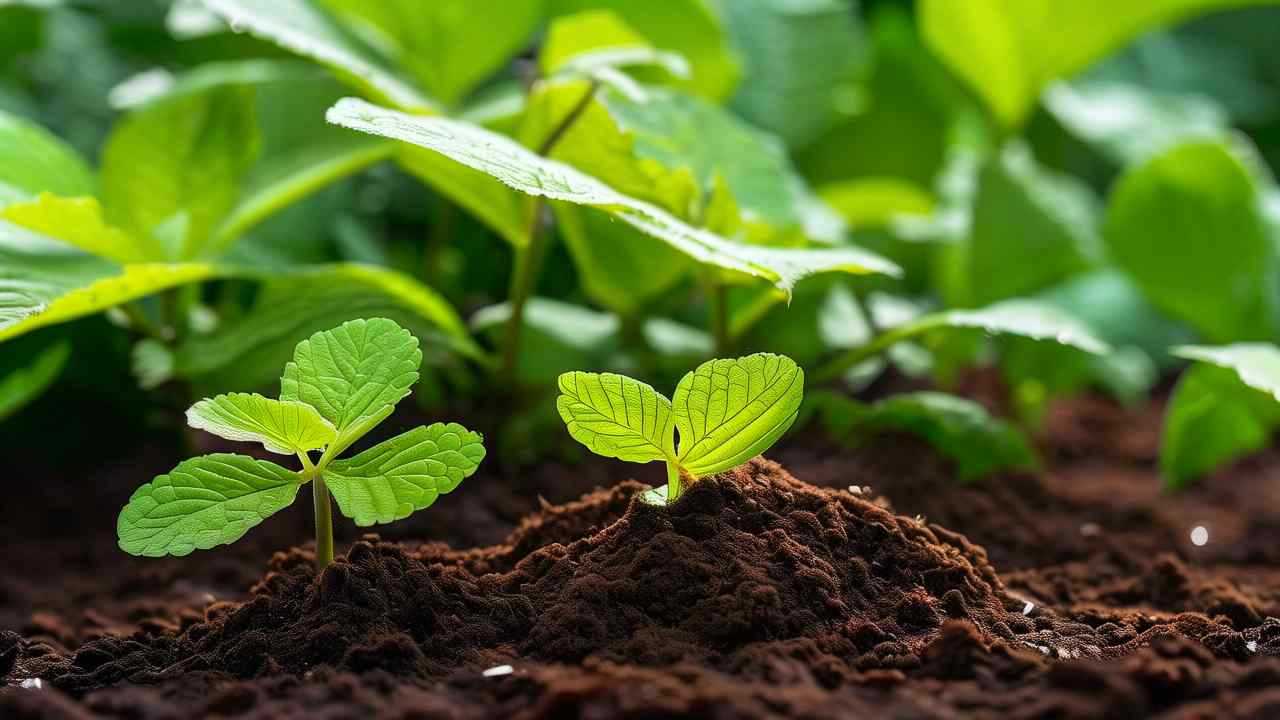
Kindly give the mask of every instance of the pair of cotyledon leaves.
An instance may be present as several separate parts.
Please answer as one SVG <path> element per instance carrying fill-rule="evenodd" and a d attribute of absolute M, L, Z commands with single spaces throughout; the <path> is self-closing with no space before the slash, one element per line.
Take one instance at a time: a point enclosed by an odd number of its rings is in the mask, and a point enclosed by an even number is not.
<path fill-rule="evenodd" d="M 245 393 L 224 394 L 198 402 L 187 411 L 188 423 L 226 439 L 260 442 L 270 452 L 303 456 L 316 449 L 325 451 L 315 469 L 296 473 L 272 462 L 224 452 L 189 459 L 137 490 L 118 518 L 119 547 L 132 554 L 149 556 L 178 555 L 233 542 L 262 520 L 292 503 L 301 485 L 320 474 L 343 512 L 361 526 L 401 519 L 432 504 L 440 494 L 449 492 L 475 471 L 485 454 L 481 436 L 455 423 L 437 423 L 408 431 L 346 459 L 333 459 L 387 417 L 416 381 L 422 357 L 417 338 L 389 319 L 351 320 L 333 330 L 316 333 L 299 344 L 282 377 L 280 399 Z"/>
<path fill-rule="evenodd" d="M 683 377 L 670 400 L 642 381 L 611 373 L 570 372 L 560 375 L 557 407 L 572 436 L 597 454 L 633 462 L 666 461 L 694 479 L 731 469 L 766 450 L 795 422 L 803 395 L 804 372 L 790 358 L 759 352 L 742 358 L 710 360 Z M 678 428 L 681 443 L 677 451 L 675 433 Z"/>

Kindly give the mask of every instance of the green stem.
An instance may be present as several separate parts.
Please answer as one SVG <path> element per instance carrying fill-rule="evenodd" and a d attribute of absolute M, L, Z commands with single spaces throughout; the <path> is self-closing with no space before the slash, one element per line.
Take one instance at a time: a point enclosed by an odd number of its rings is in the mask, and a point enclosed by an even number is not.
<path fill-rule="evenodd" d="M 683 490 L 681 481 L 680 468 L 673 460 L 666 461 L 667 477 L 667 500 L 668 504 L 672 503 L 681 495 Z"/>
<path fill-rule="evenodd" d="M 882 353 L 895 344 L 945 325 L 947 321 L 945 312 L 922 317 L 915 321 L 898 326 L 880 334 L 864 345 L 844 352 L 820 367 L 812 373 L 812 382 L 823 383 L 836 380 L 851 368 Z"/>
<path fill-rule="evenodd" d="M 298 456 L 303 466 L 303 479 L 311 479 L 316 532 L 316 570 L 321 571 L 334 560 L 334 549 L 332 515 L 330 495 L 322 476 L 321 471 L 327 460 L 328 453 L 321 457 L 321 467 L 313 465 L 307 453 L 299 451 Z"/>
<path fill-rule="evenodd" d="M 151 338 L 165 343 L 169 341 L 162 329 L 152 322 L 140 305 L 135 301 L 122 304 L 118 306 L 128 319 L 133 329 Z"/>
<path fill-rule="evenodd" d="M 527 243 L 517 251 L 509 293 L 510 313 L 505 331 L 503 352 L 500 373 L 510 382 L 514 382 L 520 347 L 524 314 L 527 303 L 535 288 L 545 252 L 545 223 L 542 218 L 546 202 L 541 198 L 534 198 Z M 537 149 L 537 155 L 545 157 L 549 155 L 587 109 L 599 86 L 598 81 L 592 80 L 584 94 Z"/>

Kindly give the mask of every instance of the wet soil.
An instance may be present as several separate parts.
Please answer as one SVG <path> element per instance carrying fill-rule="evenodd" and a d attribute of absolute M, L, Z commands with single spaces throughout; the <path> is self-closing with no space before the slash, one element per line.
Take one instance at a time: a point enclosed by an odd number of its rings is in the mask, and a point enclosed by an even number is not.
<path fill-rule="evenodd" d="M 318 577 L 306 547 L 276 552 L 311 534 L 305 501 L 265 523 L 236 545 L 176 560 L 134 559 L 114 549 L 114 511 L 139 481 L 171 467 L 177 456 L 155 448 L 76 476 L 20 484 L 17 513 L 0 530 L 7 551 L 0 585 L 0 718 L 353 717 L 434 718 L 1109 717 L 1280 717 L 1280 522 L 1280 450 L 1263 451 L 1176 495 L 1162 492 L 1155 470 L 1161 401 L 1130 409 L 1084 397 L 1054 407 L 1040 437 L 1045 470 L 958 484 L 948 463 L 912 438 L 889 436 L 853 451 L 812 439 L 791 441 L 733 473 L 699 482 L 672 508 L 658 509 L 637 502 L 636 467 L 595 461 L 501 476 L 487 468 L 429 511 L 361 539 L 345 526 L 348 553 Z M 1203 546 L 1190 541 L 1197 526 L 1208 533 Z"/>

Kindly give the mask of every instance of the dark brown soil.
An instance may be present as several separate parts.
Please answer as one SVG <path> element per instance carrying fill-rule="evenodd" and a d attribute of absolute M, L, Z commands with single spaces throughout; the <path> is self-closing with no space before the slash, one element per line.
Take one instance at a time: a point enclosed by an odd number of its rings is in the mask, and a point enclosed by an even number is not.
<path fill-rule="evenodd" d="M 1088 397 L 1057 406 L 1045 423 L 1045 471 L 959 485 L 946 462 L 910 438 L 889 437 L 857 451 L 794 441 L 772 453 L 789 471 L 764 460 L 697 484 L 670 509 L 639 504 L 637 482 L 612 483 L 635 469 L 607 463 L 542 468 L 528 477 L 475 477 L 432 510 L 353 544 L 347 554 L 317 578 L 306 548 L 270 554 L 310 534 L 305 502 L 254 530 L 242 543 L 180 560 L 133 560 L 113 548 L 114 511 L 97 518 L 76 508 L 117 508 L 136 483 L 172 462 L 162 452 L 96 471 L 80 485 L 52 483 L 19 500 L 34 511 L 0 528 L 10 558 L 0 570 L 0 668 L 10 687 L 0 691 L 2 718 L 379 717 L 407 718 L 1136 717 L 1280 717 L 1280 510 L 1280 452 L 1265 451 L 1176 496 L 1162 493 L 1154 469 L 1160 403 L 1128 410 Z M 1188 539 L 1197 525 L 1210 531 L 1203 548 Z M 482 671 L 506 663 L 514 673 L 486 678 Z"/>

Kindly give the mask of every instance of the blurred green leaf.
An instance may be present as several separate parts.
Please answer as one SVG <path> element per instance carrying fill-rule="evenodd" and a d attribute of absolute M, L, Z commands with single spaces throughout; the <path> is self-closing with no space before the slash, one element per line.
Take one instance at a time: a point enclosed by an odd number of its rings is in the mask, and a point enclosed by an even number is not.
<path fill-rule="evenodd" d="M 1184 347 L 1175 352 L 1179 355 L 1199 362 L 1183 374 L 1170 399 L 1166 413 L 1159 466 L 1168 488 L 1182 488 L 1205 473 L 1266 446 L 1280 421 L 1280 349 L 1268 344 L 1237 344 L 1217 347 Z"/>
<path fill-rule="evenodd" d="M 528 299 L 524 312 L 523 349 L 516 368 L 523 385 L 534 387 L 552 386 L 560 374 L 585 367 L 598 367 L 606 356 L 617 347 L 620 324 L 616 316 L 576 305 L 546 298 L 534 297 Z M 471 325 L 478 335 L 486 335 L 496 342 L 500 341 L 502 329 L 510 316 L 510 306 L 505 303 L 482 308 L 471 319 Z"/>
<path fill-rule="evenodd" d="M 1273 337 L 1279 327 L 1276 249 L 1261 212 L 1259 193 L 1247 167 L 1222 142 L 1194 141 L 1169 148 L 1128 171 L 1117 183 L 1109 199 L 1105 235 L 1113 260 L 1131 276 L 1153 304 L 1217 342 Z"/>
<path fill-rule="evenodd" d="M 1034 469 L 1039 465 L 1035 453 L 1025 436 L 1014 426 L 989 414 L 981 405 L 961 397 L 935 392 L 915 392 L 898 394 L 868 405 L 835 393 L 820 391 L 806 401 L 811 406 L 804 412 L 813 413 L 829 434 L 843 443 L 865 444 L 884 432 L 904 432 L 923 438 L 937 451 L 954 462 L 961 482 L 970 481 L 1001 471 Z"/>
<path fill-rule="evenodd" d="M 1070 76 L 1152 28 L 1184 21 L 1197 15 L 1219 9 L 1267 3 L 1273 0 L 1150 0 L 1119 4 L 1105 0 L 1077 0 L 1068 3 L 1049 0 L 923 0 L 919 11 L 924 35 L 933 49 L 978 93 L 1002 123 L 1013 128 L 1022 124 L 1047 84 L 1056 79 Z"/>
<path fill-rule="evenodd" d="M 602 71 L 625 66 L 655 66 L 665 69 L 670 75 L 686 79 L 691 73 L 687 61 L 676 53 L 657 49 L 642 35 L 632 29 L 619 17 L 611 11 L 589 11 L 557 18 L 551 24 L 539 53 L 539 64 L 542 74 L 549 77 L 559 73 L 577 73 L 603 80 Z"/>
<path fill-rule="evenodd" d="M 227 86 L 201 93 L 164 99 L 135 110 L 115 126 L 102 152 L 102 196 L 109 220 L 137 236 L 162 243 L 168 259 L 190 259 L 206 254 L 213 231 L 236 203 L 244 181 L 257 158 L 260 145 L 254 109 L 254 88 Z"/>
<path fill-rule="evenodd" d="M 693 74 L 686 80 L 676 82 L 678 86 L 712 100 L 721 100 L 729 97 L 736 85 L 739 75 L 739 66 L 718 18 L 705 0 L 663 0 L 659 2 L 636 2 L 632 0 L 548 0 L 548 13 L 552 18 L 593 10 L 610 10 L 630 27 L 646 38 L 653 47 L 674 52 L 688 60 Z"/>
<path fill-rule="evenodd" d="M 203 0 L 206 7 L 228 22 L 233 30 L 248 33 L 329 67 L 354 86 L 375 97 L 409 110 L 431 110 L 435 104 L 388 67 L 383 59 L 329 16 L 306 0 L 273 0 L 267 3 L 256 0 Z"/>
<path fill-rule="evenodd" d="M 93 195 L 94 191 L 93 173 L 75 151 L 60 139 L 40 126 L 7 113 L 0 111 L 0 208 L 7 204 L 32 197 L 44 191 L 65 196 Z"/>
<path fill-rule="evenodd" d="M 497 15 L 479 7 L 471 0 L 383 0 L 376 2 L 361 0 L 319 0 L 320 4 L 348 22 L 362 38 L 378 49 L 397 66 L 407 69 L 431 95 L 453 106 L 479 84 L 497 71 L 528 43 L 544 16 L 544 0 L 504 0 Z"/>
<path fill-rule="evenodd" d="M 854 79 L 865 53 L 865 43 L 855 5 L 843 0 L 735 0 L 722 4 L 731 39 L 743 55 L 743 81 L 731 104 L 746 121 L 777 134 L 791 146 L 803 146 L 848 114 L 859 98 Z"/>
<path fill-rule="evenodd" d="M 66 198 L 42 192 L 35 199 L 11 204 L 0 211 L 0 218 L 15 225 L 58 240 L 97 256 L 121 263 L 163 261 L 165 256 L 158 243 L 147 238 L 134 236 L 106 223 L 100 203 L 93 197 Z"/>
<path fill-rule="evenodd" d="M 52 339 L 33 336 L 19 341 L 6 344 L 4 353 L 0 357 L 0 421 L 12 415 L 43 393 L 60 375 L 70 355 L 71 345 L 67 340 L 59 338 Z"/>

